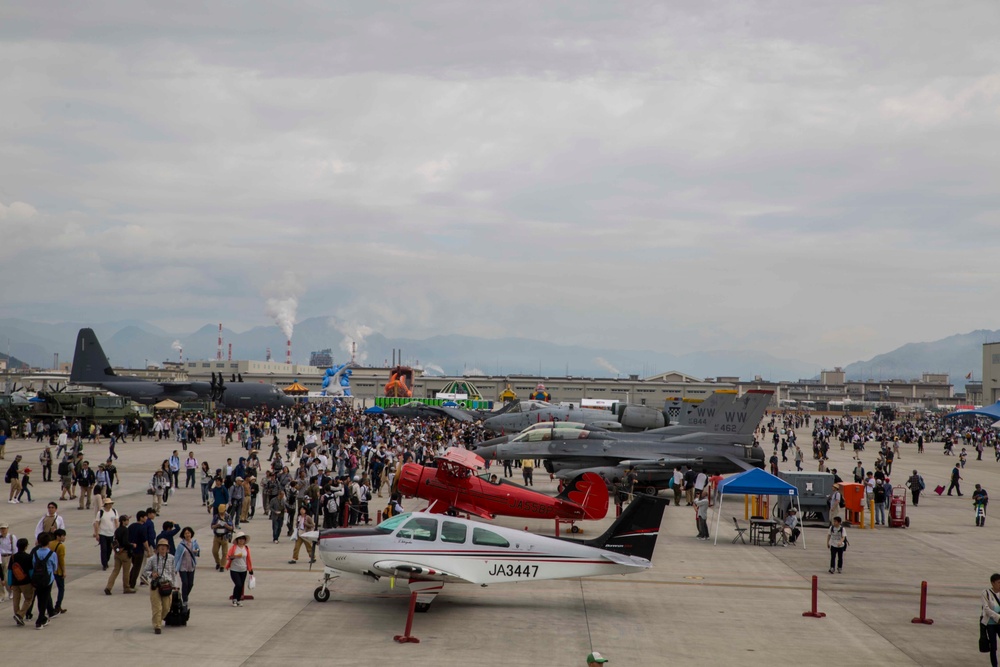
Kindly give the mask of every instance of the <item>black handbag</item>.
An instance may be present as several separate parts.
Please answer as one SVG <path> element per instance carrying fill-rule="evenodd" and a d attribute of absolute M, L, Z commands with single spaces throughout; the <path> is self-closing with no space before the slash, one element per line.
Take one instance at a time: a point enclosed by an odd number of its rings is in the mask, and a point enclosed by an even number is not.
<path fill-rule="evenodd" d="M 987 629 L 987 627 L 980 622 L 979 627 L 980 632 L 979 635 L 979 652 L 984 653 L 988 653 L 990 650 L 990 644 Z"/>

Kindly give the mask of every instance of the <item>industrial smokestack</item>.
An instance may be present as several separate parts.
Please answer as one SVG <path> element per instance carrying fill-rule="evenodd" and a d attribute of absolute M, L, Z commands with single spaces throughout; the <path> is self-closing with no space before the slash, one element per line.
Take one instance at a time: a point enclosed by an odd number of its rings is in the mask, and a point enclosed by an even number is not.
<path fill-rule="evenodd" d="M 59 357 L 58 353 L 54 353 L 54 362 L 53 369 L 58 371 L 59 367 Z"/>
<path fill-rule="evenodd" d="M 266 349 L 266 361 L 269 362 L 272 360 L 271 348 L 269 347 L 267 348 Z"/>
<path fill-rule="evenodd" d="M 287 341 L 286 356 L 286 364 L 291 366 L 292 362 L 292 353 L 291 342 L 290 337 Z"/>
<path fill-rule="evenodd" d="M 179 354 L 179 361 L 183 366 L 183 348 L 179 346 L 178 350 Z"/>
<path fill-rule="evenodd" d="M 356 351 L 356 342 L 352 341 L 351 363 L 351 365 L 354 365 L 355 361 Z"/>
<path fill-rule="evenodd" d="M 218 334 L 217 359 L 219 361 L 221 361 L 223 357 L 223 327 L 222 323 L 219 323 Z"/>
<path fill-rule="evenodd" d="M 228 361 L 232 361 L 232 343 L 228 343 Z"/>

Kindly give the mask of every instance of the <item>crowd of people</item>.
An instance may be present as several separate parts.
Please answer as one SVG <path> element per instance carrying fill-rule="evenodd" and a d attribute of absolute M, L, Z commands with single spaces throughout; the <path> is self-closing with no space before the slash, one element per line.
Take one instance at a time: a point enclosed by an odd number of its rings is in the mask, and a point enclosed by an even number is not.
<path fill-rule="evenodd" d="M 4 600 L 13 599 L 15 623 L 22 625 L 33 618 L 38 629 L 46 627 L 50 619 L 64 614 L 66 525 L 58 503 L 75 504 L 77 510 L 94 512 L 93 531 L 102 570 L 110 570 L 103 594 L 112 596 L 119 581 L 121 594 L 135 594 L 140 587 L 148 587 L 154 632 L 161 633 L 176 596 L 183 614 L 188 606 L 202 555 L 195 528 L 157 519 L 181 489 L 200 490 L 196 497 L 210 517 L 211 553 L 216 571 L 229 573 L 233 583 L 231 605 L 241 607 L 255 581 L 248 535 L 240 527 L 261 514 L 271 522 L 271 540 L 277 544 L 283 535 L 294 540 L 289 563 L 298 563 L 303 550 L 311 561 L 315 557 L 313 542 L 304 536 L 315 529 L 371 523 L 380 509 L 386 516 L 401 512 L 400 498 L 391 492 L 399 466 L 406 462 L 429 463 L 447 447 L 469 445 L 485 437 L 479 422 L 391 418 L 336 404 L 304 404 L 277 410 L 224 411 L 213 415 L 174 413 L 157 415 L 150 430 L 124 421 L 110 435 L 64 420 L 26 424 L 23 433 L 45 444 L 38 458 L 44 482 L 58 482 L 59 491 L 38 523 L 33 540 L 11 534 L 7 524 L 0 525 L 0 566 Z M 176 446 L 152 473 L 146 490 L 149 505 L 130 515 L 118 511 L 113 495 L 120 483 L 116 445 L 127 438 L 141 441 L 145 437 Z M 18 453 L 6 471 L 10 503 L 31 502 L 30 469 Z M 216 467 L 199 458 L 197 448 L 216 438 L 222 447 L 233 446 L 233 455 Z M 93 468 L 88 457 L 106 441 L 108 458 Z M 372 507 L 375 498 L 385 498 L 385 506 Z M 48 583 L 42 582 L 42 570 L 51 570 Z"/>

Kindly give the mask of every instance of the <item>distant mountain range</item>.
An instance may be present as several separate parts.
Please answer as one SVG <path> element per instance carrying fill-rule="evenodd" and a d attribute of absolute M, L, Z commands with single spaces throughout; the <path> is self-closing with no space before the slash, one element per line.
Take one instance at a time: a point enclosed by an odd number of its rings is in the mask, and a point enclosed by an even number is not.
<path fill-rule="evenodd" d="M 470 374 L 611 377 L 633 374 L 644 376 L 675 370 L 698 377 L 737 376 L 747 381 L 759 376 L 767 380 L 793 380 L 817 377 L 823 365 L 792 359 L 784 359 L 756 351 L 726 350 L 677 354 L 648 350 L 628 350 L 561 345 L 553 342 L 521 338 L 492 339 L 459 335 L 441 335 L 423 339 L 389 338 L 377 332 L 351 338 L 332 326 L 329 318 L 315 317 L 296 324 L 293 337 L 293 362 L 308 363 L 310 351 L 332 348 L 335 363 L 349 361 L 352 339 L 357 343 L 357 360 L 363 365 L 383 365 L 391 362 L 394 350 L 402 350 L 404 363 L 421 365 L 428 373 L 453 375 Z M 54 352 L 62 362 L 71 362 L 77 331 L 87 325 L 95 330 L 113 365 L 127 367 L 180 359 L 175 342 L 182 347 L 185 360 L 216 358 L 218 327 L 209 323 L 192 333 L 171 333 L 146 322 L 134 320 L 100 323 L 68 323 L 48 324 L 0 317 L 0 348 L 9 340 L 11 354 L 34 367 L 52 368 Z M 947 372 L 959 391 L 968 372 L 978 377 L 982 364 L 981 344 L 986 340 L 1000 340 L 1000 331 L 975 331 L 928 343 L 910 343 L 890 352 L 845 366 L 849 379 L 912 379 L 926 372 Z M 241 333 L 224 328 L 224 356 L 232 343 L 233 358 L 263 360 L 269 347 L 274 360 L 284 361 L 286 340 L 278 326 L 260 326 Z"/>
<path fill-rule="evenodd" d="M 906 344 L 890 352 L 878 355 L 866 361 L 859 361 L 848 365 L 844 369 L 849 379 L 865 380 L 916 379 L 926 372 L 948 374 L 957 391 L 963 391 L 967 375 L 971 373 L 974 380 L 981 380 L 982 366 L 982 347 L 985 342 L 994 342 L 1000 340 L 1000 330 L 977 330 L 968 333 L 953 335 L 936 341 Z"/>

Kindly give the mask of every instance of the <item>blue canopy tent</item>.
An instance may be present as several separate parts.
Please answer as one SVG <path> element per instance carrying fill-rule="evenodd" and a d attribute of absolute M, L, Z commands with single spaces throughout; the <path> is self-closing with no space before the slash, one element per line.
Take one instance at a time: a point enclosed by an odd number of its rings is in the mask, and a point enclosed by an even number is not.
<path fill-rule="evenodd" d="M 745 472 L 731 476 L 720 483 L 717 489 L 719 497 L 719 505 L 716 526 L 715 544 L 717 544 L 719 527 L 721 522 L 722 508 L 725 494 L 794 496 L 801 523 L 801 510 L 798 498 L 798 489 L 793 485 L 759 468 L 755 468 Z M 800 534 L 803 546 L 805 548 L 804 530 Z"/>
<path fill-rule="evenodd" d="M 992 405 L 970 410 L 959 410 L 945 415 L 944 419 L 946 419 L 968 415 L 984 416 L 990 418 L 995 421 L 1000 421 L 1000 400 Z"/>
<path fill-rule="evenodd" d="M 380 414 L 384 413 L 384 409 L 375 405 L 364 410 L 364 414 Z"/>

